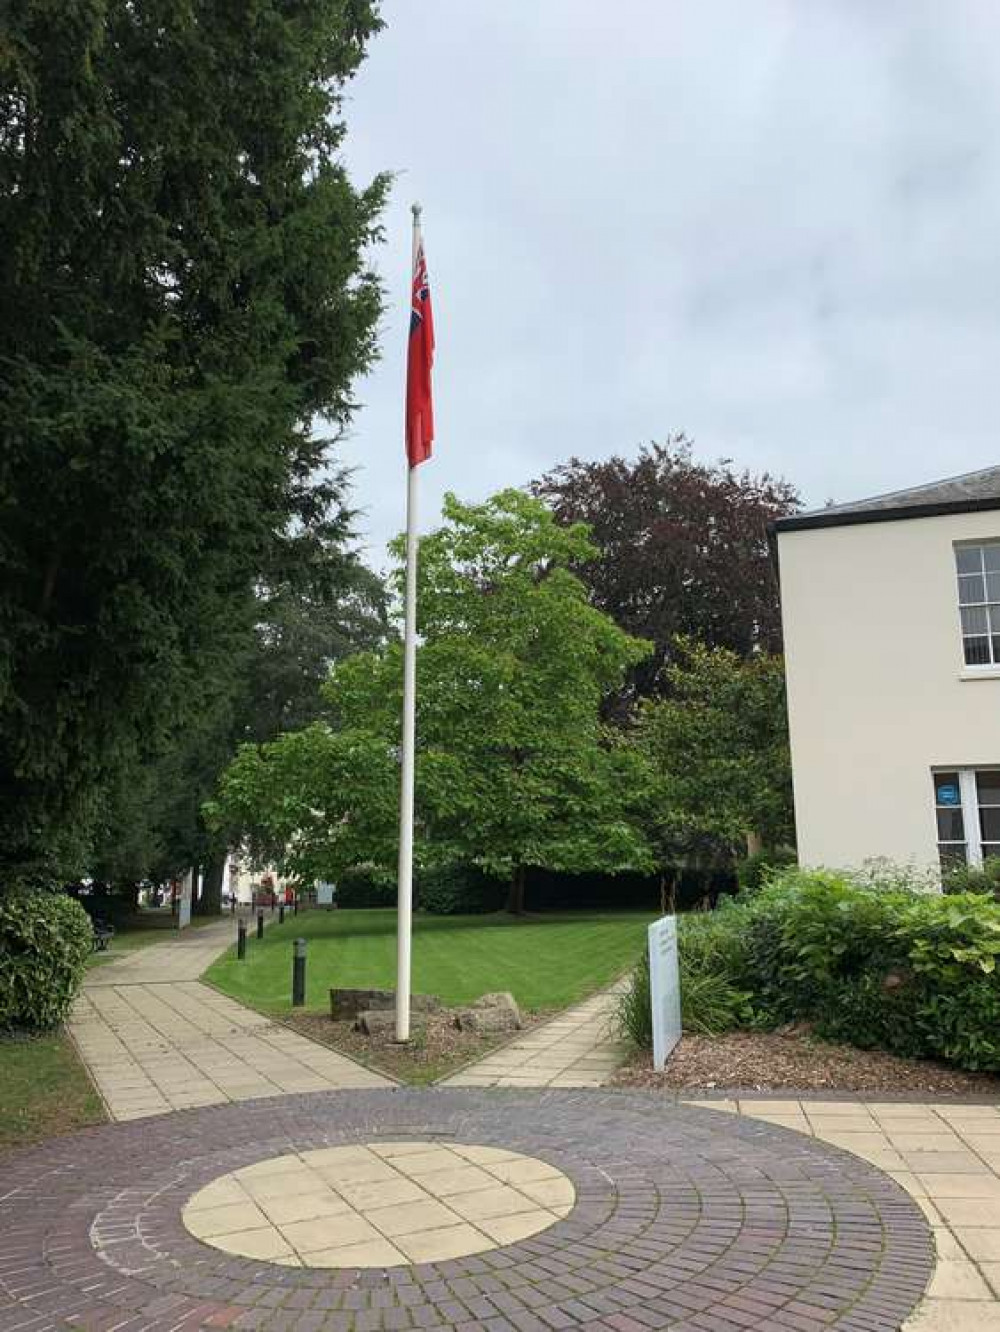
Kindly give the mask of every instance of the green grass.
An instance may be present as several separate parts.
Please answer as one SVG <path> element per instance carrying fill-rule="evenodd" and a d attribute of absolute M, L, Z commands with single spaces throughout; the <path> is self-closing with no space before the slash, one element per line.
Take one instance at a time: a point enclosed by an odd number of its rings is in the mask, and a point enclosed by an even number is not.
<path fill-rule="evenodd" d="M 68 1039 L 61 1035 L 47 1035 L 34 1038 L 0 1037 L 0 1150 L 17 1147 L 103 1121 L 105 1117 L 101 1102 Z"/>
<path fill-rule="evenodd" d="M 528 1010 L 564 1007 L 610 982 L 634 962 L 643 945 L 646 927 L 653 915 L 633 913 L 565 913 L 517 918 L 505 915 L 446 917 L 420 915 L 414 918 L 413 990 L 438 996 L 446 1004 L 468 1003 L 487 991 L 508 990 Z M 205 978 L 231 996 L 263 1010 L 276 1013 L 291 1010 L 292 940 L 300 935 L 308 941 L 306 1008 L 327 1010 L 329 987 L 392 988 L 395 983 L 396 915 L 394 910 L 313 911 L 271 926 L 260 942 L 249 932 L 246 961 L 237 961 L 234 948 L 210 967 Z"/>

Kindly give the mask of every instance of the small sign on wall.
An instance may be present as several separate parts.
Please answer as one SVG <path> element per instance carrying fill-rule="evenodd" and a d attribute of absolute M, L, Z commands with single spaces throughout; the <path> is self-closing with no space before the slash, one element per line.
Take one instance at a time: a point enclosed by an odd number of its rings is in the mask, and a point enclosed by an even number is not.
<path fill-rule="evenodd" d="M 667 1058 L 681 1037 L 681 1017 L 680 988 L 676 916 L 667 915 L 650 925 L 648 931 L 649 964 L 654 1066 L 657 1071 L 663 1068 Z"/>

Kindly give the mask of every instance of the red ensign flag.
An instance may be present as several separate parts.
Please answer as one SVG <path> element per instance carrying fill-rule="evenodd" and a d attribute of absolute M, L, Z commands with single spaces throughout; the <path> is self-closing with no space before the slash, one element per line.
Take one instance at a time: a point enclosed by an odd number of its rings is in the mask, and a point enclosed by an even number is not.
<path fill-rule="evenodd" d="M 434 335 L 431 300 L 422 238 L 418 235 L 412 280 L 411 311 L 407 364 L 406 407 L 406 450 L 410 467 L 415 467 L 431 456 L 434 432 L 431 376 L 434 348 Z"/>

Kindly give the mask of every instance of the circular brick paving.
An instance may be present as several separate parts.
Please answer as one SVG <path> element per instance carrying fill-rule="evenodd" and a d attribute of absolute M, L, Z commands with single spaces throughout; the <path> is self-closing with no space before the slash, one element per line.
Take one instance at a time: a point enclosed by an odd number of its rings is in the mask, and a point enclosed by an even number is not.
<path fill-rule="evenodd" d="M 678 1107 L 650 1093 L 402 1089 L 302 1095 L 209 1108 L 91 1130 L 8 1158 L 0 1164 L 0 1329 L 36 1332 L 76 1325 L 92 1332 L 170 1332 L 231 1326 L 301 1332 L 404 1332 L 412 1328 L 460 1328 L 468 1332 L 556 1332 L 576 1326 L 620 1332 L 670 1328 L 678 1332 L 734 1332 L 749 1328 L 802 1332 L 886 1332 L 899 1327 L 922 1294 L 934 1264 L 931 1236 L 922 1214 L 893 1180 L 857 1158 L 791 1131 L 702 1108 Z M 529 1238 L 472 1256 L 382 1268 L 295 1267 L 225 1254 L 190 1235 L 181 1220 L 184 1207 L 198 1191 L 228 1172 L 284 1155 L 341 1146 L 417 1141 L 491 1146 L 546 1162 L 571 1180 L 577 1201 L 567 1216 Z"/>
<path fill-rule="evenodd" d="M 574 1186 L 561 1171 L 545 1162 L 497 1147 L 404 1139 L 286 1153 L 225 1174 L 197 1192 L 184 1207 L 181 1217 L 188 1231 L 211 1246 L 239 1256 L 267 1259 L 283 1266 L 379 1268 L 444 1260 L 484 1252 L 534 1236 L 571 1212 L 575 1199 Z"/>

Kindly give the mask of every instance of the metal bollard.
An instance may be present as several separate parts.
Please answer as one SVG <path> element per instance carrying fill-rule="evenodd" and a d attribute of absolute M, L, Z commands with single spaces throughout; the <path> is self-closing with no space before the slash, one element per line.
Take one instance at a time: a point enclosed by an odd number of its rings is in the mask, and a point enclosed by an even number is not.
<path fill-rule="evenodd" d="M 279 906 L 278 921 L 279 925 L 284 923 L 285 908 L 283 904 Z"/>
<path fill-rule="evenodd" d="M 258 910 L 257 917 L 257 938 L 262 940 L 264 933 L 264 914 L 263 910 Z"/>
<path fill-rule="evenodd" d="M 246 923 L 241 917 L 238 922 L 237 951 L 237 956 L 239 960 L 244 960 L 246 955 Z"/>
<path fill-rule="evenodd" d="M 303 1006 L 305 1002 L 306 974 L 306 941 L 303 937 L 294 941 L 293 952 L 292 1005 L 296 1007 Z"/>

